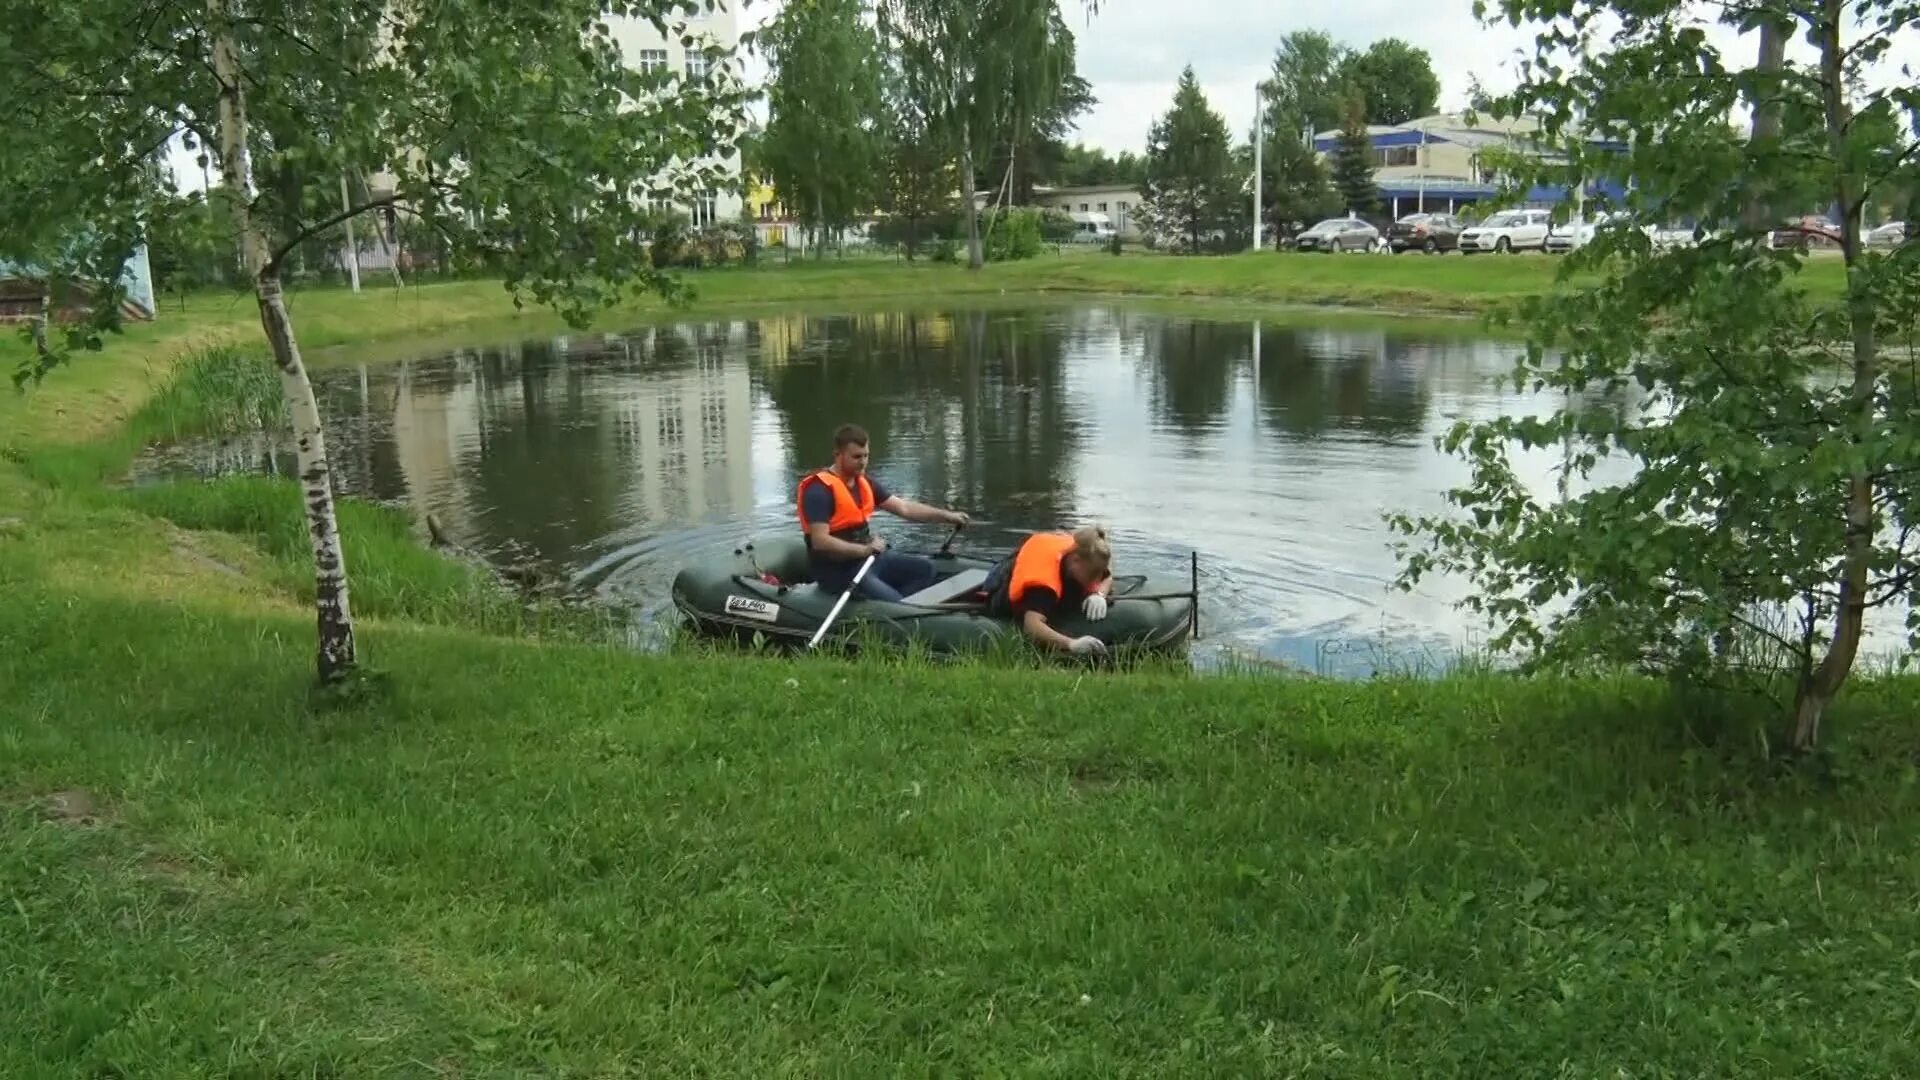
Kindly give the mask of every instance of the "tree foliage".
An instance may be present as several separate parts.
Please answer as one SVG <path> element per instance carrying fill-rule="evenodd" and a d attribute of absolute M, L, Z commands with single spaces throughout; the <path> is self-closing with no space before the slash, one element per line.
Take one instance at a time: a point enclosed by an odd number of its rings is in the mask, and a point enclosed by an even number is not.
<path fill-rule="evenodd" d="M 0 101 L 7 102 L 14 141 L 0 158 L 0 233 L 47 252 L 53 236 L 74 241 L 55 261 L 105 281 L 152 224 L 152 186 L 143 174 L 157 150 L 182 137 L 218 166 L 231 213 L 232 237 L 289 405 L 315 566 L 319 674 L 324 681 L 351 674 L 357 658 L 323 427 L 284 295 L 283 275 L 304 244 L 327 241 L 348 217 L 392 209 L 436 235 L 455 257 L 484 257 L 502 274 L 513 297 L 551 304 L 576 326 L 638 287 L 672 288 L 638 242 L 649 200 L 718 186 L 745 96 L 727 71 L 701 79 L 629 69 L 607 24 L 614 17 L 647 19 L 678 40 L 678 17 L 702 10 L 697 0 L 444 0 L 425 7 L 359 0 L 304 5 L 255 0 L 107 0 L 81 5 L 32 0 L 0 30 Z M 360 203 L 340 208 L 340 180 L 380 176 Z M 713 62 L 727 59 L 725 49 L 687 39 Z M 101 303 L 96 318 L 112 321 L 119 305 Z"/>
<path fill-rule="evenodd" d="M 1287 34 L 1276 51 L 1268 79 L 1263 85 L 1267 107 L 1279 126 L 1325 132 L 1345 125 L 1351 95 L 1359 93 L 1363 122 L 1396 126 L 1435 112 L 1441 88 L 1428 52 L 1397 38 L 1382 38 L 1360 52 L 1338 43 L 1322 30 L 1302 30 Z"/>
<path fill-rule="evenodd" d="M 145 231 L 156 294 L 181 294 L 210 287 L 242 285 L 242 276 L 233 248 L 231 214 L 224 188 L 184 196 L 168 191 L 153 202 Z"/>
<path fill-rule="evenodd" d="M 929 135 L 948 148 L 957 165 L 963 193 L 962 210 L 967 220 L 969 266 L 978 269 L 984 261 L 977 207 L 972 195 L 978 188 L 977 167 L 989 160 L 996 146 L 1016 140 L 1058 105 L 1073 68 L 1073 37 L 1055 0 L 877 0 L 882 40 L 897 62 L 902 91 L 926 123 Z"/>
<path fill-rule="evenodd" d="M 1261 188 L 1263 219 L 1277 237 L 1290 222 L 1309 224 L 1340 212 L 1342 199 L 1332 185 L 1329 169 L 1302 140 L 1299 131 L 1286 127 L 1276 128 L 1268 124 L 1261 159 L 1263 181 Z"/>
<path fill-rule="evenodd" d="M 1151 126 L 1146 157 L 1146 182 L 1139 214 L 1150 232 L 1180 241 L 1189 253 L 1224 245 L 1236 218 L 1241 190 L 1233 168 L 1233 154 L 1224 119 L 1210 107 L 1189 65 L 1181 75 L 1170 110 Z"/>
<path fill-rule="evenodd" d="M 990 176 L 1003 176 L 1010 201 L 1018 206 L 1032 203 L 1036 186 L 1053 182 L 1064 166 L 1068 152 L 1064 137 L 1072 128 L 1074 119 L 1097 103 L 1089 84 L 1074 71 L 1070 39 L 1069 50 L 1059 92 L 1051 104 L 1029 122 L 1014 126 L 990 163 Z"/>
<path fill-rule="evenodd" d="M 869 23 L 866 0 L 807 0 L 788 4 L 760 35 L 770 66 L 767 94 L 770 121 L 758 142 L 758 161 L 783 201 L 803 225 L 816 231 L 842 229 L 871 208 L 877 196 L 887 133 L 883 103 L 883 72 L 876 32 Z"/>
<path fill-rule="evenodd" d="M 1144 159 L 1129 150 L 1112 157 L 1103 149 L 1076 143 L 1064 148 L 1054 172 L 1047 176 L 1046 181 L 1054 186 L 1075 187 L 1129 184 L 1138 186 L 1144 183 L 1145 175 Z"/>
<path fill-rule="evenodd" d="M 1344 111 L 1344 63 L 1349 51 L 1321 30 L 1302 30 L 1288 34 L 1277 49 L 1269 78 L 1264 85 L 1267 111 L 1278 125 L 1301 131 L 1309 127 L 1315 132 L 1332 130 L 1340 124 Z"/>
<path fill-rule="evenodd" d="M 1331 183 L 1349 212 L 1363 216 L 1376 211 L 1380 200 L 1378 187 L 1375 182 L 1371 143 L 1364 118 L 1362 99 L 1358 91 L 1350 92 L 1338 140 L 1331 158 Z"/>
<path fill-rule="evenodd" d="M 1372 43 L 1365 51 L 1351 54 L 1342 65 L 1341 76 L 1348 88 L 1358 91 L 1363 98 L 1362 113 L 1367 124 L 1402 125 L 1436 111 L 1440 90 L 1440 84 L 1428 52 L 1397 38 L 1385 38 Z"/>
<path fill-rule="evenodd" d="M 1520 305 L 1530 345 L 1513 373 L 1515 387 L 1547 391 L 1546 414 L 1457 424 L 1441 442 L 1471 466 L 1470 480 L 1448 494 L 1458 513 L 1394 520 L 1422 541 L 1406 550 L 1405 586 L 1437 570 L 1465 575 L 1478 589 L 1467 604 L 1493 621 L 1496 643 L 1544 667 L 1637 663 L 1717 686 L 1735 678 L 1780 695 L 1792 747 L 1814 747 L 1826 710 L 1856 664 L 1868 618 L 1897 618 L 1912 596 L 1920 448 L 1913 339 L 1920 324 L 1920 245 L 1873 252 L 1861 244 L 1862 216 L 1876 189 L 1913 183 L 1917 148 L 1909 122 L 1920 92 L 1886 60 L 1891 43 L 1914 30 L 1920 3 L 1752 0 L 1740 13 L 1648 4 L 1500 0 L 1493 16 L 1538 22 L 1535 57 L 1515 90 L 1491 103 L 1499 115 L 1538 115 L 1551 156 L 1521 165 L 1510 185 L 1608 180 L 1628 195 L 1611 209 L 1625 216 L 1563 264 L 1560 291 Z M 1839 209 L 1846 285 L 1837 295 L 1807 285 L 1799 251 L 1771 244 L 1749 206 L 1811 187 Z M 1773 20 L 1806 45 L 1809 58 L 1751 64 L 1721 51 L 1708 34 L 1714 16 Z M 1741 101 L 1777 101 L 1818 112 L 1748 133 L 1726 122 Z M 1694 220 L 1696 244 L 1655 250 L 1637 225 Z M 1546 453 L 1564 462 L 1557 494 L 1529 485 L 1526 456 Z M 1920 621 L 1907 614 L 1907 647 L 1920 638 Z"/>
<path fill-rule="evenodd" d="M 926 238 L 949 235 L 957 218 L 953 194 L 959 183 L 954 158 L 917 101 L 911 96 L 897 62 L 887 63 L 885 114 L 886 121 L 885 154 L 879 178 L 879 205 L 888 217 L 879 227 L 875 238 L 901 245 L 909 261 L 917 257 Z"/>

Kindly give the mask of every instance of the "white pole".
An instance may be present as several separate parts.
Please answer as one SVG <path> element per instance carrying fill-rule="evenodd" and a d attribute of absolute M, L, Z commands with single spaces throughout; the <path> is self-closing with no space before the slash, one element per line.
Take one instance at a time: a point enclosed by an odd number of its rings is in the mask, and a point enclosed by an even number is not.
<path fill-rule="evenodd" d="M 1253 136 L 1254 151 L 1252 224 L 1252 250 L 1256 252 L 1262 250 L 1262 156 L 1264 139 L 1262 118 L 1263 104 L 1260 85 L 1256 84 Z"/>
<path fill-rule="evenodd" d="M 356 293 L 360 290 L 357 255 L 353 235 L 352 219 L 348 218 L 344 220 L 345 234 L 345 248 L 343 254 L 343 262 L 349 274 L 352 291 Z M 351 209 L 346 175 L 343 171 L 340 177 L 340 186 L 343 214 Z"/>
<path fill-rule="evenodd" d="M 1423 124 L 1421 128 L 1421 141 L 1416 163 L 1419 177 L 1418 194 L 1418 211 L 1424 213 L 1424 198 L 1426 182 L 1427 138 L 1427 129 Z"/>

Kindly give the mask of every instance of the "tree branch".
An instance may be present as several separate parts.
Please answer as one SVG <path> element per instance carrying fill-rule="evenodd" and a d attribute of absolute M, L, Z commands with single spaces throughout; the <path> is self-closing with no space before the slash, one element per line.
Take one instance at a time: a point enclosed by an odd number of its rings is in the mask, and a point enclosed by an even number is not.
<path fill-rule="evenodd" d="M 397 194 L 369 201 L 334 214 L 318 222 L 300 229 L 293 237 L 276 248 L 269 258 L 262 272 L 268 274 L 278 274 L 283 258 L 301 243 L 329 229 L 371 210 L 394 205 L 397 200 Z"/>

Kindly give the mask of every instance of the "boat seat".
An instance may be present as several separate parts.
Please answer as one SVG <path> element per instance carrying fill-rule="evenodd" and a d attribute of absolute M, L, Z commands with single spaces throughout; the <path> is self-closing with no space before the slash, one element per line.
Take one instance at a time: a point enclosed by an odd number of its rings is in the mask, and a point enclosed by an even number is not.
<path fill-rule="evenodd" d="M 986 569 L 972 568 L 960 572 L 904 598 L 905 603 L 918 606 L 934 606 L 953 602 L 965 595 L 976 590 L 985 582 L 988 573 Z"/>

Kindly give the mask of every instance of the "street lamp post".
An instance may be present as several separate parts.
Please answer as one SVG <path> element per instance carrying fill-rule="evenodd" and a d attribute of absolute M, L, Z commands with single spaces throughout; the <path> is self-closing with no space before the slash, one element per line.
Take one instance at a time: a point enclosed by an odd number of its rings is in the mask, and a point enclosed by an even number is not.
<path fill-rule="evenodd" d="M 1252 221 L 1252 250 L 1256 252 L 1262 250 L 1262 158 L 1264 138 L 1263 109 L 1263 84 L 1256 83 L 1253 134 Z"/>

